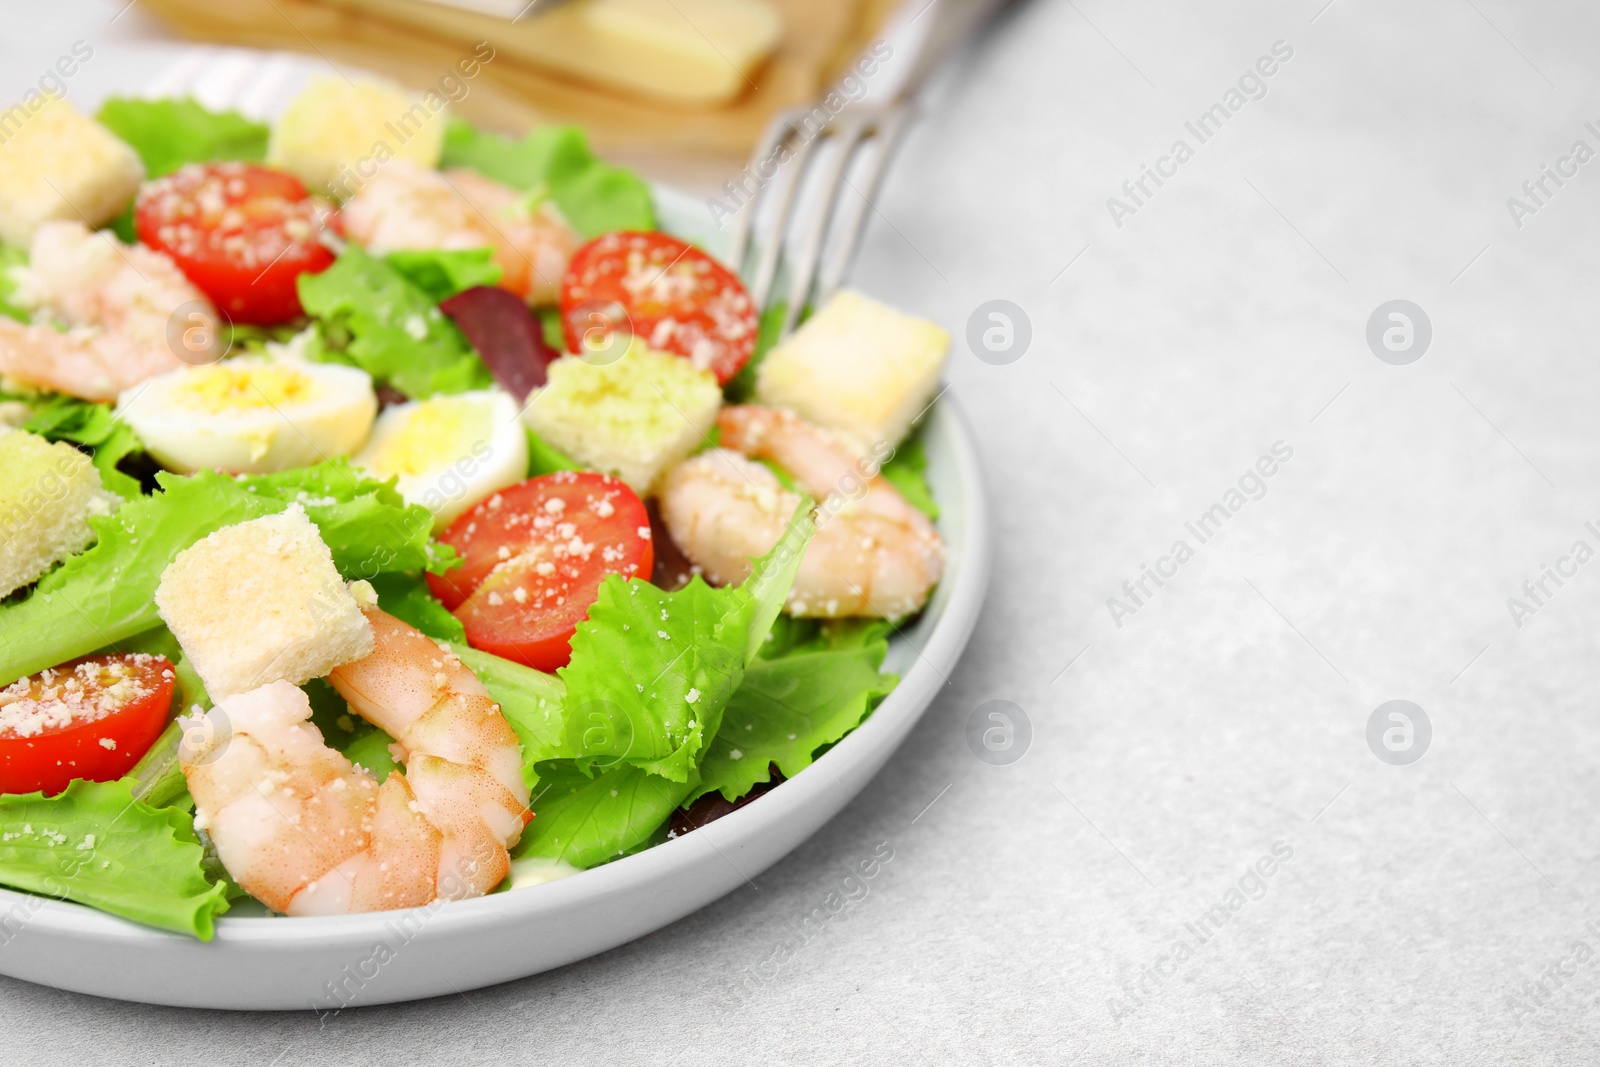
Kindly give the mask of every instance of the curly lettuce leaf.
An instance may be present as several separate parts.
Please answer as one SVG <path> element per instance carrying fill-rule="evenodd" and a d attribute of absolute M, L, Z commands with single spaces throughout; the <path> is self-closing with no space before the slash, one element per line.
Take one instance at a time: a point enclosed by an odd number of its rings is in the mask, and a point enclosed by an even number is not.
<path fill-rule="evenodd" d="M 563 743 L 577 752 L 580 769 L 624 764 L 683 783 L 689 780 L 708 739 L 715 735 L 725 706 L 758 653 L 783 604 L 813 529 L 809 501 L 802 503 L 775 549 L 755 562 L 750 577 L 740 586 L 714 590 L 697 576 L 683 589 L 668 593 L 646 582 L 610 576 L 601 584 L 597 600 L 573 637 L 571 662 L 556 672 L 566 686 Z"/>
<path fill-rule="evenodd" d="M 112 96 L 103 105 L 95 118 L 115 135 L 134 148 L 143 161 L 149 178 L 161 177 L 190 162 L 217 160 L 261 161 L 265 156 L 270 128 L 233 111 L 213 112 L 191 98 L 152 100 Z"/>
<path fill-rule="evenodd" d="M 756 785 L 770 780 L 770 765 L 776 764 L 785 777 L 792 777 L 811 764 L 817 751 L 836 742 L 856 727 L 898 681 L 897 676 L 878 673 L 888 645 L 881 638 L 871 643 L 837 650 L 800 652 L 778 659 L 761 659 L 751 665 L 724 711 L 720 729 L 708 747 L 700 768 L 701 783 L 688 800 L 717 790 L 729 802 L 744 796 Z"/>
<path fill-rule="evenodd" d="M 65 441 L 88 448 L 104 488 L 126 499 L 136 499 L 143 494 L 138 480 L 120 471 L 117 465 L 128 455 L 144 451 L 144 446 L 132 429 L 114 415 L 110 406 L 60 394 L 48 397 L 33 409 L 33 417 L 22 428 L 53 441 Z"/>
<path fill-rule="evenodd" d="M 209 881 L 203 868 L 204 851 L 195 834 L 190 813 L 173 807 L 154 807 L 134 800 L 130 781 L 99 783 L 77 780 L 55 798 L 39 793 L 0 795 L 0 883 L 36 894 L 76 901 L 131 920 L 210 941 L 216 918 L 228 910 L 226 884 Z"/>
<path fill-rule="evenodd" d="M 432 540 L 433 515 L 425 506 L 407 504 L 392 478 L 384 482 L 373 480 L 341 458 L 277 473 L 239 478 L 236 484 L 250 494 L 302 505 L 332 551 L 335 564 L 346 578 L 372 578 L 384 572 L 428 570 L 439 575 L 456 564 L 456 553 L 450 546 Z"/>
<path fill-rule="evenodd" d="M 535 815 L 512 854 L 517 857 L 534 856 L 561 860 L 583 869 L 625 856 L 651 840 L 695 787 L 694 778 L 679 783 L 634 767 L 617 766 L 592 778 L 570 763 L 557 763 L 539 767 L 543 787 L 531 804 Z"/>
<path fill-rule="evenodd" d="M 657 224 L 648 185 L 631 171 L 606 164 L 591 152 L 581 128 L 574 126 L 544 126 L 517 140 L 478 130 L 464 120 L 451 119 L 445 134 L 441 168 L 467 167 L 512 187 L 551 198 L 572 226 L 587 238 L 617 230 L 654 230 Z"/>
<path fill-rule="evenodd" d="M 113 514 L 90 520 L 98 534 L 97 544 L 43 577 L 29 597 L 0 607 L 0 684 L 123 641 L 161 625 L 153 599 L 162 573 L 176 554 L 219 528 L 283 511 L 291 501 L 301 503 L 331 549 L 336 566 L 345 578 L 369 578 L 383 571 L 447 566 L 454 557 L 430 543 L 432 516 L 423 508 L 406 506 L 392 486 L 362 478 L 340 461 L 309 468 L 237 480 L 208 471 L 191 476 L 159 475 L 160 493 L 125 503 Z"/>
<path fill-rule="evenodd" d="M 749 603 L 710 587 L 697 577 L 684 589 L 669 594 L 647 583 L 612 577 L 603 582 L 586 624 L 580 624 L 572 642 L 572 661 L 557 672 L 567 686 L 564 743 L 581 753 L 579 764 L 586 767 L 627 764 L 682 782 L 687 780 L 741 676 Z"/>
<path fill-rule="evenodd" d="M 459 329 L 437 306 L 438 300 L 391 261 L 372 256 L 351 244 L 325 272 L 300 275 L 297 286 L 305 312 L 318 320 L 323 342 L 312 350 L 317 358 L 350 363 L 416 399 L 489 387 L 494 379 Z M 433 290 L 441 291 L 472 256 L 487 257 L 487 251 L 419 254 L 402 258 L 408 269 L 422 277 Z M 433 256 L 431 268 L 423 270 L 421 255 Z"/>

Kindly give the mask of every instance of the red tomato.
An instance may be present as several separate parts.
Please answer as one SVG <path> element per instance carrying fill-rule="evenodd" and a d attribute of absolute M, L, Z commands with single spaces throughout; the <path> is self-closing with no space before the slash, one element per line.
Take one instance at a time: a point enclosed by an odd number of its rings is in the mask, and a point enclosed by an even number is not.
<path fill-rule="evenodd" d="M 319 238 L 331 209 L 323 202 L 311 199 L 305 186 L 290 174 L 246 162 L 194 163 L 142 187 L 135 209 L 135 228 L 142 243 L 170 255 L 186 276 L 234 322 L 267 325 L 288 321 L 302 314 L 296 283 L 302 273 L 318 273 L 330 266 L 336 256 Z"/>
<path fill-rule="evenodd" d="M 725 385 L 751 357 L 759 333 L 759 313 L 737 277 L 702 251 L 662 233 L 622 231 L 603 235 L 580 248 L 572 257 L 562 283 L 561 308 L 566 348 L 575 354 L 598 346 L 613 331 L 630 331 L 653 348 L 687 357 L 698 367 L 712 370 Z"/>
<path fill-rule="evenodd" d="M 174 664 L 162 657 L 145 654 L 116 654 L 85 657 L 21 680 L 0 691 L 0 793 L 61 792 L 74 778 L 108 782 L 121 777 L 137 763 L 166 726 L 174 689 Z"/>
<path fill-rule="evenodd" d="M 433 593 L 462 621 L 470 645 L 548 672 L 566 664 L 570 657 L 570 639 L 597 597 L 600 582 L 609 574 L 648 579 L 654 560 L 648 513 L 639 497 L 621 481 L 593 472 L 562 472 L 532 478 L 479 503 L 452 523 L 440 538 L 463 558 L 463 566 L 442 576 L 426 576 Z"/>

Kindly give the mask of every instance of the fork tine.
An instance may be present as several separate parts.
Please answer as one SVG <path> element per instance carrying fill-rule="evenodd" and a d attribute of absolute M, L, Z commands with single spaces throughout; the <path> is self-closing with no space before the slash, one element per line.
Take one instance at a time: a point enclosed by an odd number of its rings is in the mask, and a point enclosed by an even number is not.
<path fill-rule="evenodd" d="M 912 116 L 910 108 L 903 104 L 884 110 L 876 127 L 878 151 L 865 178 L 864 188 L 858 191 L 858 201 L 844 226 L 840 241 L 823 272 L 817 294 L 818 301 L 825 300 L 836 292 L 852 259 L 863 229 L 869 207 Z"/>
<path fill-rule="evenodd" d="M 754 193 L 742 204 L 736 213 L 724 261 L 737 273 L 743 274 L 743 265 L 753 222 L 765 187 L 759 185 Z M 802 112 L 792 109 L 778 113 L 768 125 L 752 156 L 751 169 L 757 169 L 762 162 L 772 157 L 779 147 L 793 136 L 797 129 L 797 118 Z"/>
<path fill-rule="evenodd" d="M 799 257 L 791 261 L 791 277 L 786 309 L 779 333 L 779 338 L 786 337 L 792 331 L 812 289 L 825 240 L 848 166 L 862 140 L 873 129 L 874 119 L 864 115 L 843 115 L 829 126 L 828 135 L 835 144 L 835 155 L 826 170 L 820 192 L 819 206 L 807 224 Z"/>
<path fill-rule="evenodd" d="M 238 99 L 251 87 L 260 69 L 261 57 L 257 54 L 241 49 L 227 49 L 223 54 L 226 62 L 216 64 L 211 70 L 211 79 L 204 84 L 202 89 L 205 105 L 218 110 L 231 110 L 236 108 Z"/>
<path fill-rule="evenodd" d="M 253 82 L 244 87 L 239 95 L 237 106 L 242 113 L 255 118 L 266 116 L 273 110 L 273 106 L 282 96 L 285 89 L 294 78 L 299 68 L 296 58 L 288 53 L 273 53 L 266 58 Z"/>
<path fill-rule="evenodd" d="M 219 50 L 213 47 L 207 46 L 184 53 L 177 61 L 158 74 L 143 91 L 147 98 L 157 99 L 190 93 L 207 65 L 215 61 Z"/>
<path fill-rule="evenodd" d="M 789 165 L 792 172 L 777 191 L 776 210 L 767 239 L 760 243 L 758 262 L 750 289 L 750 294 L 757 307 L 766 308 L 776 276 L 779 259 L 784 248 L 791 215 L 814 149 L 821 137 L 815 137 L 801 144 L 795 152 Z"/>

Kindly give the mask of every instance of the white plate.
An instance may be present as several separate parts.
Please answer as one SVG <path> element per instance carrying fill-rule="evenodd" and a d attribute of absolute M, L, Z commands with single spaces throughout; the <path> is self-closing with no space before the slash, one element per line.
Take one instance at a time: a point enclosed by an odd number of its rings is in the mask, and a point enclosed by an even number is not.
<path fill-rule="evenodd" d="M 197 1008 L 335 1010 L 460 992 L 545 971 L 607 950 L 680 919 L 752 879 L 807 838 L 856 795 L 902 742 L 954 668 L 977 620 L 986 589 L 991 551 L 988 514 L 970 431 L 948 395 L 929 413 L 925 437 L 929 482 L 941 508 L 939 527 L 949 549 L 945 577 L 918 622 L 892 641 L 885 668 L 903 675 L 901 684 L 862 725 L 803 772 L 745 807 L 703 828 L 643 852 L 556 882 L 432 908 L 323 918 L 223 917 L 211 943 L 138 925 L 80 905 L 0 889 L 0 973 L 61 988 L 127 1000 Z M 657 190 L 664 225 L 690 237 L 706 238 L 704 205 L 680 194 Z"/>

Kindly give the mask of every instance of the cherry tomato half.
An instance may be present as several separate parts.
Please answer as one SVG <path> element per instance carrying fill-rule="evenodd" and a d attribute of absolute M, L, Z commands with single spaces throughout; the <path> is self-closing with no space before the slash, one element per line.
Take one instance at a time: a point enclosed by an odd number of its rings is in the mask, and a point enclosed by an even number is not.
<path fill-rule="evenodd" d="M 242 162 L 194 163 L 142 187 L 135 208 L 135 230 L 143 243 L 172 257 L 182 272 L 234 322 L 268 326 L 290 320 L 303 313 L 295 283 L 302 273 L 319 273 L 334 262 L 334 253 L 320 241 L 331 209 L 325 202 L 313 199 L 299 179 L 285 172 Z"/>
<path fill-rule="evenodd" d="M 712 370 L 722 385 L 734 377 L 753 353 L 759 330 L 758 311 L 737 276 L 697 248 L 663 233 L 622 231 L 603 235 L 580 248 L 570 260 L 562 285 L 560 302 L 566 350 L 576 353 L 601 345 L 612 331 L 630 331 L 652 348 L 686 357 L 698 367 Z"/>
<path fill-rule="evenodd" d="M 115 654 L 86 657 L 49 669 L 0 689 L 0 793 L 62 792 L 73 778 L 107 782 L 121 777 L 137 763 L 166 726 L 174 689 L 174 666 L 168 659 L 146 654 Z"/>
<path fill-rule="evenodd" d="M 471 646 L 549 672 L 568 663 L 575 626 L 586 618 L 603 579 L 610 574 L 648 579 L 654 561 L 648 514 L 640 498 L 621 481 L 593 472 L 561 472 L 532 478 L 484 500 L 454 521 L 440 537 L 460 554 L 464 565 L 441 576 L 427 575 L 431 590 L 462 622 Z"/>

